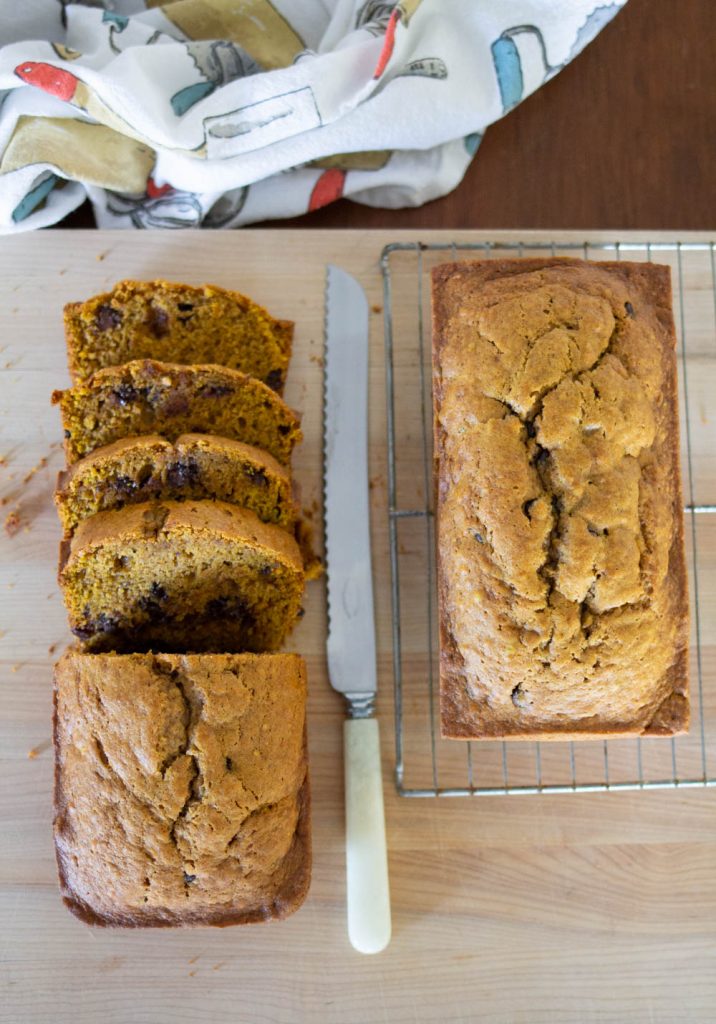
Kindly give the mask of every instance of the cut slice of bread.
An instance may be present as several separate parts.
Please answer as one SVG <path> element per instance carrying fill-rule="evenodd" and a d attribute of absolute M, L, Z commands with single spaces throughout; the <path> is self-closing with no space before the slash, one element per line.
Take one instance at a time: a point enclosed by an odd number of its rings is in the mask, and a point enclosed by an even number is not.
<path fill-rule="evenodd" d="M 215 434 L 262 448 L 284 465 L 289 462 L 293 447 L 302 437 L 298 417 L 275 392 L 253 377 L 218 365 L 191 366 L 146 360 L 137 360 L 118 366 L 107 367 L 69 389 L 52 393 L 53 404 L 60 404 L 65 436 L 65 450 L 68 463 L 73 463 L 98 448 L 125 437 L 143 434 L 158 434 L 172 442 L 185 433 Z"/>
<path fill-rule="evenodd" d="M 59 578 L 72 629 L 88 650 L 242 651 L 272 651 L 279 647 L 299 616 L 305 578 L 301 553 L 293 537 L 281 528 L 261 522 L 253 512 L 223 502 L 201 501 L 142 503 L 119 510 L 103 512 L 81 522 L 72 539 L 61 544 Z"/>
<path fill-rule="evenodd" d="M 297 510 L 293 500 L 291 479 L 286 469 L 266 452 L 238 441 L 207 434 L 185 434 L 172 443 L 157 435 L 124 438 L 96 450 L 59 474 L 55 502 L 66 536 L 71 536 L 80 522 L 97 513 L 153 500 L 215 499 L 244 507 L 254 512 L 263 522 L 271 523 L 292 531 L 296 526 Z"/>
<path fill-rule="evenodd" d="M 151 358 L 179 363 L 218 363 L 256 377 L 278 392 L 282 391 L 291 352 L 294 325 L 291 321 L 278 320 L 246 296 L 210 284 L 198 287 L 161 280 L 145 282 L 127 280 L 118 282 L 110 292 L 64 306 L 64 321 L 70 371 L 75 380 L 86 378 L 99 369 L 141 358 Z"/>

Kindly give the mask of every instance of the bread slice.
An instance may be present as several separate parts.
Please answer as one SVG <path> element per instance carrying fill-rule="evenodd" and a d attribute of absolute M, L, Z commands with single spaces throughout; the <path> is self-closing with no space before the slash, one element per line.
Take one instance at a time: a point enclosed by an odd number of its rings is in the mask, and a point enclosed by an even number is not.
<path fill-rule="evenodd" d="M 88 650 L 249 651 L 277 650 L 298 618 L 304 587 L 303 559 L 295 540 L 283 528 L 262 523 L 253 512 L 222 502 L 200 501 L 143 503 L 114 511 L 101 512 L 81 522 L 72 539 L 61 544 L 59 579 L 72 629 Z"/>
<path fill-rule="evenodd" d="M 151 500 L 216 499 L 245 507 L 254 512 L 263 522 L 272 523 L 292 531 L 296 524 L 297 510 L 293 500 L 291 480 L 287 470 L 266 452 L 238 441 L 207 434 L 185 434 L 172 443 L 157 435 L 124 438 L 95 451 L 59 474 L 55 502 L 66 536 L 70 536 L 81 521 L 97 513 Z"/>
<path fill-rule="evenodd" d="M 55 846 L 62 893 L 69 910 L 89 924 L 111 926 L 233 925 L 283 918 L 301 906 L 309 887 L 311 863 L 309 791 L 305 737 L 306 671 L 303 659 L 294 654 L 254 655 L 83 654 L 73 649 L 65 654 L 55 668 Z"/>
<path fill-rule="evenodd" d="M 53 392 L 52 402 L 60 405 L 65 435 L 65 449 L 68 463 L 73 463 L 96 449 L 124 437 L 142 434 L 158 434 L 173 442 L 183 433 L 212 433 L 247 443 L 266 450 L 284 465 L 289 462 L 292 449 L 302 436 L 297 416 L 274 391 L 253 377 L 218 365 L 187 366 L 150 360 L 136 360 L 122 365 L 105 368 L 67 390 Z"/>
<path fill-rule="evenodd" d="M 139 358 L 151 358 L 181 363 L 217 363 L 253 375 L 281 394 L 290 357 L 294 326 L 292 322 L 276 319 L 246 296 L 211 285 L 197 287 L 160 280 L 145 282 L 126 280 L 120 282 L 109 292 L 65 306 L 64 321 L 70 371 L 75 380 L 86 378 L 99 369 Z"/>

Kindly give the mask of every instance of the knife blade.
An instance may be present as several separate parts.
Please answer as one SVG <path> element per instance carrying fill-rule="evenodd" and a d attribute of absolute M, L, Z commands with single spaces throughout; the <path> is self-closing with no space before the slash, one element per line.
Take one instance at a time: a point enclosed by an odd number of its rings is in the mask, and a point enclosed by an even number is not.
<path fill-rule="evenodd" d="M 352 945 L 362 953 L 377 953 L 386 947 L 390 939 L 391 921 L 378 722 L 374 715 L 377 683 L 370 538 L 368 457 L 368 303 L 360 283 L 338 267 L 328 265 L 326 287 L 326 330 L 324 368 L 324 502 L 328 608 L 327 660 L 331 685 L 346 698 L 347 718 L 344 724 L 344 744 L 348 934 Z"/>

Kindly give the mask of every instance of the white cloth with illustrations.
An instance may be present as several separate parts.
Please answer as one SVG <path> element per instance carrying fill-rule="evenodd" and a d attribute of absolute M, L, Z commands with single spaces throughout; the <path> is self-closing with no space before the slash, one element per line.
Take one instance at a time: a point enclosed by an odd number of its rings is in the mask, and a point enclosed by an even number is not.
<path fill-rule="evenodd" d="M 90 196 L 100 227 L 229 227 L 305 213 L 343 196 L 371 206 L 412 207 L 448 193 L 460 182 L 487 128 L 565 66 L 621 8 L 626 0 L 401 0 L 176 0 L 158 7 L 150 0 L 109 0 L 73 4 L 58 0 L 28 0 L 0 7 L 0 232 L 22 231 L 57 223 Z"/>

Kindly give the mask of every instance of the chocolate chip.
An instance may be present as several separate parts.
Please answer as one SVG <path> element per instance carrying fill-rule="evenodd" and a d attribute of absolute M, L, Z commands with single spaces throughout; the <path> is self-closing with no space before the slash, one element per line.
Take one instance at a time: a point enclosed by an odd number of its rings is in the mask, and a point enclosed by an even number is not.
<path fill-rule="evenodd" d="M 634 307 L 628 300 L 624 305 L 627 314 L 630 318 L 634 318 L 635 314 Z"/>
<path fill-rule="evenodd" d="M 114 387 L 110 393 L 110 398 L 116 405 L 123 406 L 135 401 L 139 396 L 139 391 L 135 386 L 127 382 L 122 382 Z"/>
<path fill-rule="evenodd" d="M 225 759 L 225 765 L 227 770 L 230 771 L 233 769 L 233 763 L 231 758 L 227 756 Z"/>
<path fill-rule="evenodd" d="M 72 435 L 70 431 L 66 429 L 64 431 L 64 436 L 66 439 L 70 439 Z"/>
<path fill-rule="evenodd" d="M 276 391 L 280 391 L 284 383 L 283 371 L 275 369 L 268 373 L 265 379 L 267 386 Z"/>
<path fill-rule="evenodd" d="M 147 326 L 155 338 L 160 338 L 169 333 L 169 317 L 167 312 L 160 307 L 151 305 L 146 320 Z"/>
<path fill-rule="evenodd" d="M 187 872 L 183 872 L 184 882 L 185 885 L 188 885 L 196 881 L 196 874 L 188 874 Z"/>
<path fill-rule="evenodd" d="M 192 459 L 187 460 L 178 461 L 168 466 L 166 475 L 169 486 L 173 488 L 180 488 L 197 481 L 200 475 L 200 469 L 198 463 Z"/>
<path fill-rule="evenodd" d="M 175 390 L 167 393 L 161 404 L 161 410 L 164 415 L 169 416 L 181 415 L 186 414 L 189 410 L 189 400 L 185 393 Z"/>
<path fill-rule="evenodd" d="M 265 577 L 269 577 L 273 575 L 274 570 L 273 566 L 267 564 L 262 566 L 259 571 L 260 576 Z"/>
<path fill-rule="evenodd" d="M 480 544 L 484 544 L 485 542 L 484 536 L 480 532 L 476 530 L 472 530 L 471 533 L 475 540 Z"/>
<path fill-rule="evenodd" d="M 95 317 L 95 322 L 98 329 L 103 332 L 114 328 L 118 326 L 122 323 L 123 317 L 121 311 L 109 305 L 102 305 L 98 307 Z"/>
<path fill-rule="evenodd" d="M 278 432 L 283 436 L 287 436 L 291 429 L 289 425 L 280 424 L 278 427 Z"/>
<path fill-rule="evenodd" d="M 233 385 L 225 385 L 215 384 L 203 387 L 198 393 L 198 397 L 205 398 L 215 398 L 222 397 L 228 394 L 232 394 L 234 390 Z"/>
<path fill-rule="evenodd" d="M 116 494 L 122 496 L 129 496 L 137 492 L 138 486 L 137 482 L 132 478 L 126 475 L 120 475 L 112 482 L 112 487 Z"/>
<path fill-rule="evenodd" d="M 248 623 L 253 622 L 253 616 L 246 602 L 240 597 L 233 597 L 223 596 L 210 600 L 205 607 L 205 614 L 212 618 L 220 618 Z"/>
<path fill-rule="evenodd" d="M 102 611 L 95 619 L 87 619 L 84 624 L 73 628 L 72 632 L 81 640 L 87 640 L 98 634 L 114 632 L 118 626 L 118 620 L 109 615 Z"/>
<path fill-rule="evenodd" d="M 167 599 L 168 595 L 164 587 L 156 581 L 151 584 L 150 593 L 153 598 L 159 601 L 163 601 Z"/>
<path fill-rule="evenodd" d="M 262 469 L 252 466 L 246 466 L 242 469 L 244 474 L 251 482 L 263 487 L 268 485 L 268 478 Z"/>

